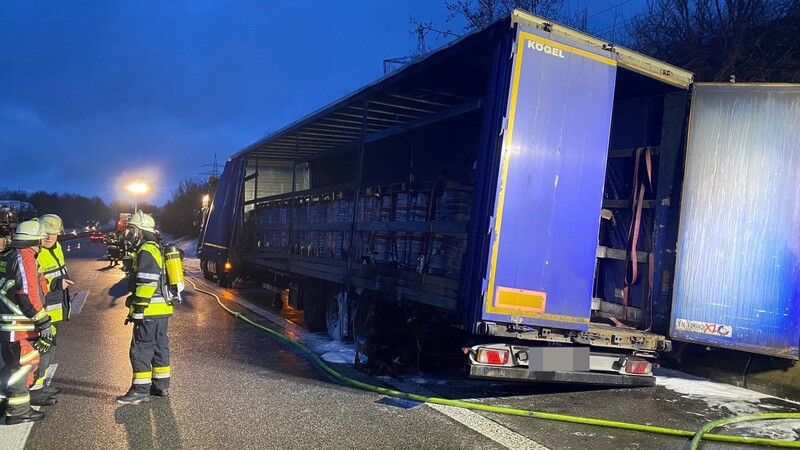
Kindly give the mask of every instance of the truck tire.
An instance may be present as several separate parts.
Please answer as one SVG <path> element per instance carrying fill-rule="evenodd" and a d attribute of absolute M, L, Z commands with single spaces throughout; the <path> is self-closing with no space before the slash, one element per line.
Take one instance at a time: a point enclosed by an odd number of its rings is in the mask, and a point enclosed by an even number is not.
<path fill-rule="evenodd" d="M 369 370 L 370 366 L 370 362 L 376 359 L 377 341 L 371 326 L 373 321 L 373 303 L 370 299 L 361 298 L 355 305 L 353 315 L 352 326 L 353 330 L 352 335 L 356 353 L 354 364 L 356 368 L 363 370 Z"/>
<path fill-rule="evenodd" d="M 303 310 L 306 327 L 311 331 L 316 332 L 325 330 L 326 323 L 325 314 L 325 293 L 322 285 L 318 283 L 308 283 L 303 289 Z"/>
<path fill-rule="evenodd" d="M 344 341 L 348 334 L 347 329 L 342 327 L 340 321 L 341 314 L 347 314 L 347 311 L 343 311 L 339 308 L 342 306 L 339 299 L 345 293 L 333 288 L 326 297 L 326 305 L 325 314 L 327 331 L 330 338 L 337 341 Z"/>
<path fill-rule="evenodd" d="M 213 274 L 209 271 L 208 270 L 208 261 L 203 260 L 202 259 L 200 263 L 203 276 L 206 280 L 213 280 L 214 278 Z"/>
<path fill-rule="evenodd" d="M 217 284 L 221 287 L 226 288 L 230 287 L 231 280 L 229 280 L 229 274 L 225 272 L 224 263 L 217 262 L 217 275 L 216 273 L 217 280 Z"/>

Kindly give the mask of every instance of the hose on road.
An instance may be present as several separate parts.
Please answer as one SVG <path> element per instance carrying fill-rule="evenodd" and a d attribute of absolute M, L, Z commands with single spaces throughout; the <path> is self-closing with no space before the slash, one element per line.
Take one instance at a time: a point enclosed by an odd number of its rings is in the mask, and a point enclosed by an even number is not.
<path fill-rule="evenodd" d="M 529 410 L 491 405 L 413 394 L 373 385 L 344 376 L 330 367 L 312 351 L 300 343 L 256 322 L 227 307 L 216 293 L 199 287 L 191 279 L 186 278 L 196 291 L 213 297 L 226 312 L 239 319 L 302 351 L 315 365 L 332 378 L 346 385 L 381 394 L 404 399 L 501 414 L 530 417 L 547 420 L 574 423 L 643 432 L 692 439 L 689 445 L 693 445 L 692 449 L 696 449 L 701 439 L 721 442 L 787 448 L 800 448 L 800 442 L 764 438 L 735 436 L 707 433 L 712 429 L 725 424 L 753 420 L 780 419 L 800 419 L 800 413 L 770 413 L 733 417 L 712 422 L 706 425 L 697 432 L 640 424 Z"/>

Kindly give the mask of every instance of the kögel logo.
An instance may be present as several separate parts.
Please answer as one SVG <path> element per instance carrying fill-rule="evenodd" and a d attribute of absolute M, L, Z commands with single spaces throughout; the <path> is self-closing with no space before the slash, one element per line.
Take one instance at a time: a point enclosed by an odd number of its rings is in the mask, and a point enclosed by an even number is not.
<path fill-rule="evenodd" d="M 562 49 L 556 48 L 536 41 L 528 40 L 527 43 L 527 48 L 535 50 L 541 52 L 560 58 L 564 58 L 563 51 Z"/>

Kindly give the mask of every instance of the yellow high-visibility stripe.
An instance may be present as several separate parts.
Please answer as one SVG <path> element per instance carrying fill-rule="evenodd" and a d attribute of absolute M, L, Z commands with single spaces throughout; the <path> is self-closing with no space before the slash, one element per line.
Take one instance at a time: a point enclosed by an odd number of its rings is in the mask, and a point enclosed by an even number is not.
<path fill-rule="evenodd" d="M 39 352 L 35 349 L 31 351 L 31 352 L 20 358 L 20 364 L 23 365 L 39 356 Z"/>
<path fill-rule="evenodd" d="M 153 373 L 169 373 L 170 371 L 170 366 L 167 366 L 163 367 L 153 367 Z"/>
<path fill-rule="evenodd" d="M 28 403 L 30 402 L 30 394 L 26 394 L 21 396 L 13 397 L 8 398 L 8 404 L 16 406 Z"/>
<path fill-rule="evenodd" d="M 148 371 L 149 372 L 134 372 L 133 375 L 134 378 L 137 379 L 151 378 L 152 372 Z"/>
<path fill-rule="evenodd" d="M 8 387 L 15 384 L 29 372 L 34 368 L 30 365 L 23 365 L 22 367 L 9 377 L 7 384 Z"/>

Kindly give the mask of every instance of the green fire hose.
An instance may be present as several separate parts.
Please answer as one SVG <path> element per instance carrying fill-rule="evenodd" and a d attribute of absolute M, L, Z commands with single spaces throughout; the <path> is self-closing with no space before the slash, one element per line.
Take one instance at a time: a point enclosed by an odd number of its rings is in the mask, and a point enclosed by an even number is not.
<path fill-rule="evenodd" d="M 690 449 L 696 449 L 702 439 L 721 442 L 788 448 L 800 448 L 800 441 L 791 441 L 763 438 L 734 436 L 708 433 L 712 429 L 727 424 L 755 420 L 786 419 L 800 419 L 800 413 L 767 413 L 732 417 L 711 422 L 696 432 L 685 430 L 592 418 L 489 405 L 458 400 L 424 396 L 376 386 L 344 376 L 331 368 L 313 352 L 298 342 L 255 322 L 226 306 L 215 292 L 199 288 L 191 279 L 186 278 L 196 291 L 212 296 L 223 309 L 233 316 L 269 334 L 278 340 L 298 348 L 320 369 L 332 378 L 344 384 L 361 389 L 399 398 L 487 412 L 590 425 L 650 433 L 691 439 L 688 445 Z"/>

